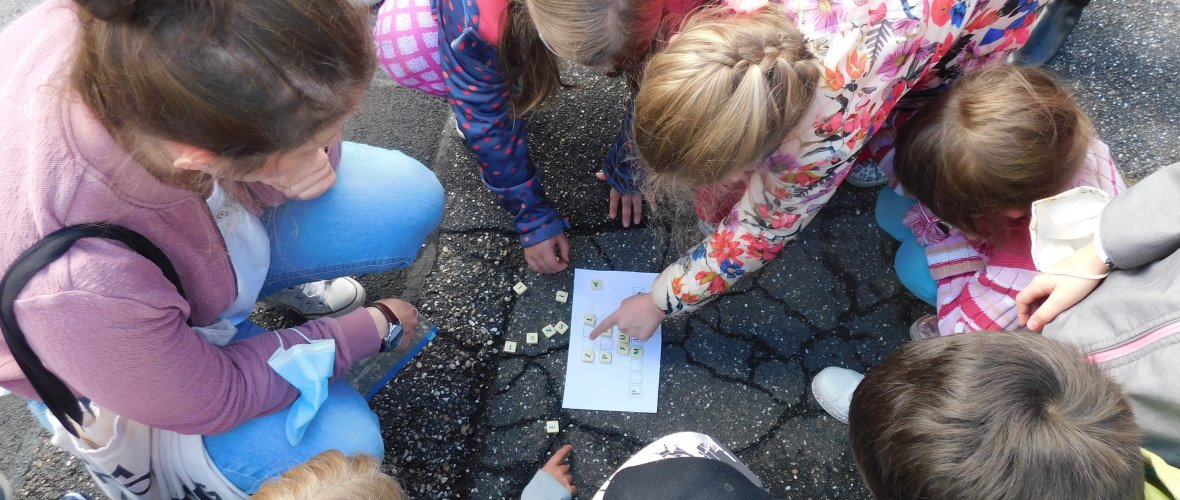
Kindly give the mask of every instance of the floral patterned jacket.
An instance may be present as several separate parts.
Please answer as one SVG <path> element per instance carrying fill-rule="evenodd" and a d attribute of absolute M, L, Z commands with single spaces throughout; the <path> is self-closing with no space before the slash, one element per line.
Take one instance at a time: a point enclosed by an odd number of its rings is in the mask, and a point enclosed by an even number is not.
<path fill-rule="evenodd" d="M 1000 62 L 1027 39 L 1029 29 L 1046 0 L 785 0 L 784 11 L 797 23 L 824 68 L 812 106 L 781 146 L 755 169 L 741 200 L 711 236 L 661 273 L 653 286 L 652 296 L 658 307 L 671 314 L 692 311 L 729 289 L 737 279 L 762 267 L 805 227 L 830 198 L 851 168 L 852 162 L 868 138 L 881 129 L 899 99 L 914 90 L 933 89 L 969 69 Z"/>

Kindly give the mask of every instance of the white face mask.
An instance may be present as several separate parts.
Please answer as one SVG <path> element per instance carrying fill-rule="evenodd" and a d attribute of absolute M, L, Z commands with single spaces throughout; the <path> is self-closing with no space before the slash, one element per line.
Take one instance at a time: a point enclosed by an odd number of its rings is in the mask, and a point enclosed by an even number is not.
<path fill-rule="evenodd" d="M 1029 227 L 1032 241 L 1031 251 L 1034 263 L 1039 271 L 1046 271 L 1082 247 L 1093 241 L 1102 211 L 1110 200 L 1110 196 L 1102 190 L 1087 186 L 1081 186 L 1051 197 L 1036 201 L 1032 205 L 1032 213 Z"/>
<path fill-rule="evenodd" d="M 298 390 L 301 395 L 291 404 L 286 422 L 286 431 L 289 442 L 293 446 L 297 445 L 302 439 L 309 425 L 328 396 L 329 388 L 329 380 L 333 374 L 336 345 L 333 339 L 310 340 L 297 329 L 292 329 L 302 336 L 309 343 L 293 345 L 290 349 L 285 349 L 280 336 L 280 346 L 268 360 L 268 364 L 282 377 Z"/>
<path fill-rule="evenodd" d="M 237 333 L 236 327 L 228 320 L 223 318 L 206 327 L 193 327 L 192 330 L 202 337 L 207 342 L 215 346 L 223 347 L 229 344 Z"/>

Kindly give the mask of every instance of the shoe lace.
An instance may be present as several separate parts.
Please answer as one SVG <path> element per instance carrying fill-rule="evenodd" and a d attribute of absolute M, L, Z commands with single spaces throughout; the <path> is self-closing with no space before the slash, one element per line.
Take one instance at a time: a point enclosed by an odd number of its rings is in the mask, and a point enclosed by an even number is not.
<path fill-rule="evenodd" d="M 299 295 L 299 299 L 305 306 L 316 305 L 324 305 L 322 298 L 326 291 L 326 281 L 316 281 L 291 287 L 291 289 Z"/>

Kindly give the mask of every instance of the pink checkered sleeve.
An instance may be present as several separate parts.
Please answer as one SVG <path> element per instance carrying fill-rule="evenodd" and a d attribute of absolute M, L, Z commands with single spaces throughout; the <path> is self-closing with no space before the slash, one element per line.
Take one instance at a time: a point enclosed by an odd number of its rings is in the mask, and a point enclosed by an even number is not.
<path fill-rule="evenodd" d="M 402 86 L 440 97 L 446 96 L 447 92 L 438 50 L 439 36 L 439 26 L 431 11 L 430 0 L 387 0 L 379 10 L 374 29 L 374 37 L 379 63 L 395 82 Z"/>

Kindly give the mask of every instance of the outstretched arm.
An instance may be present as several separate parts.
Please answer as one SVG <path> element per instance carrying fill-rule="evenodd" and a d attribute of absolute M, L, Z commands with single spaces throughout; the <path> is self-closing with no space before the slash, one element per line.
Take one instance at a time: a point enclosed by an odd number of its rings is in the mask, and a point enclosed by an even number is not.
<path fill-rule="evenodd" d="M 1104 274 L 1112 267 L 1118 269 L 1134 269 L 1166 257 L 1180 250 L 1180 227 L 1170 215 L 1180 212 L 1180 162 L 1160 169 L 1112 200 L 1103 210 L 1095 240 L 1058 264 L 1049 272 L 1038 276 L 1018 297 L 1020 322 L 1033 330 L 1039 331 L 1059 314 L 1083 299 L 1099 285 L 1102 280 L 1092 277 Z"/>
<path fill-rule="evenodd" d="M 454 30 L 443 18 L 443 35 L 439 48 L 443 59 L 444 75 L 448 86 L 449 100 L 460 130 L 479 161 L 481 179 L 497 197 L 502 207 L 514 215 L 514 224 L 523 247 L 532 247 L 562 234 L 566 226 L 552 202 L 546 198 L 538 171 L 529 159 L 528 146 L 525 135 L 525 121 L 512 113 L 509 84 L 499 72 L 496 48 L 480 38 L 476 32 L 468 29 L 449 41 L 445 35 Z"/>
<path fill-rule="evenodd" d="M 756 271 L 775 258 L 785 244 L 796 237 L 834 193 L 836 187 L 848 169 L 848 165 L 824 168 L 815 165 L 801 166 L 790 155 L 778 155 L 768 160 L 766 166 L 754 174 L 740 202 L 712 235 L 661 273 L 653 287 L 652 297 L 657 307 L 670 314 L 693 311 L 726 291 L 745 274 Z"/>
<path fill-rule="evenodd" d="M 640 223 L 642 219 L 642 194 L 638 188 L 640 172 L 636 164 L 635 149 L 631 133 L 631 125 L 635 102 L 631 101 L 628 105 L 621 130 L 609 150 L 601 172 L 597 174 L 598 179 L 606 182 L 610 185 L 609 215 L 612 220 L 620 216 L 624 227 Z"/>

